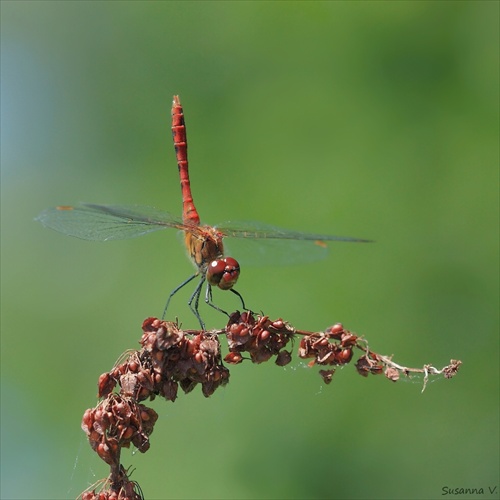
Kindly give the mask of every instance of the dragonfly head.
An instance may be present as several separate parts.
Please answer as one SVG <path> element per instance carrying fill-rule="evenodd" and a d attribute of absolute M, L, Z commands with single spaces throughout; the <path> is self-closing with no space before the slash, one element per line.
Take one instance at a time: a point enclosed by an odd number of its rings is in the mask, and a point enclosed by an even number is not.
<path fill-rule="evenodd" d="M 214 260 L 208 266 L 206 274 L 206 279 L 210 285 L 219 287 L 223 290 L 231 289 L 237 281 L 240 273 L 240 268 L 238 263 L 234 258 L 226 257 L 226 258 Z"/>

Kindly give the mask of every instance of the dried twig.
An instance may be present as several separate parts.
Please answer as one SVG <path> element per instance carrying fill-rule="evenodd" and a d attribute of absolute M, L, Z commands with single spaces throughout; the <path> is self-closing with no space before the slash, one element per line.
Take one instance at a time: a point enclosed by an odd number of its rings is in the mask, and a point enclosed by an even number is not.
<path fill-rule="evenodd" d="M 274 320 L 248 312 L 234 312 L 225 328 L 211 331 L 197 330 L 182 330 L 177 323 L 148 318 L 142 324 L 141 351 L 128 351 L 112 370 L 101 375 L 98 384 L 98 396 L 102 399 L 96 407 L 85 411 L 81 427 L 87 435 L 92 448 L 110 467 L 110 476 L 97 487 L 93 486 L 80 495 L 81 500 L 139 500 L 144 497 L 138 483 L 129 480 L 129 475 L 120 462 L 121 449 L 132 444 L 143 454 L 150 448 L 150 437 L 158 417 L 157 412 L 140 403 L 148 399 L 152 400 L 157 396 L 173 402 L 177 398 L 179 386 L 184 393 L 189 393 L 199 384 L 205 397 L 211 396 L 218 387 L 226 385 L 229 380 L 229 370 L 223 363 L 238 364 L 248 359 L 255 363 L 262 363 L 274 357 L 277 366 L 284 366 L 292 360 L 292 353 L 286 347 L 300 336 L 298 354 L 300 358 L 310 359 L 309 366 L 321 365 L 319 373 L 325 383 L 330 384 L 336 367 L 348 364 L 353 358 L 355 349 L 363 351 L 355 364 L 358 373 L 365 377 L 384 373 L 389 380 L 396 382 L 402 375 L 409 376 L 413 373 L 424 374 L 423 393 L 430 376 L 454 377 L 462 362 L 452 359 L 449 365 L 439 370 L 428 363 L 421 368 L 409 368 L 394 362 L 391 356 L 380 355 L 369 349 L 367 341 L 344 328 L 340 322 L 322 332 L 299 331 L 282 319 Z M 220 337 L 226 337 L 229 352 L 222 361 Z M 119 392 L 114 392 L 116 385 L 120 387 Z"/>

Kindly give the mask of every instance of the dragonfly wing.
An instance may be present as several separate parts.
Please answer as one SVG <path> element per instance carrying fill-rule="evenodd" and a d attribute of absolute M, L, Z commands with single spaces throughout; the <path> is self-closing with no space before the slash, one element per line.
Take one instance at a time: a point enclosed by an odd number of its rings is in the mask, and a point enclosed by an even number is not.
<path fill-rule="evenodd" d="M 233 221 L 223 223 L 217 226 L 225 235 L 238 238 L 247 238 L 287 240 L 303 240 L 317 242 L 337 241 L 350 242 L 371 242 L 371 240 L 340 236 L 300 232 L 286 229 L 258 222 L 250 221 Z"/>
<path fill-rule="evenodd" d="M 216 227 L 231 239 L 225 241 L 226 254 L 233 256 L 242 264 L 261 265 L 286 265 L 313 262 L 325 258 L 328 253 L 328 246 L 326 242 L 332 241 L 363 242 L 369 241 L 356 238 L 292 231 L 259 222 L 248 221 L 234 222 L 225 222 Z"/>
<path fill-rule="evenodd" d="M 304 264 L 318 261 L 325 258 L 328 254 L 328 247 L 324 244 L 315 244 L 315 242 L 307 240 L 273 239 L 235 238 L 229 237 L 224 239 L 224 243 L 225 255 L 234 257 L 243 266 L 257 266 L 261 267 L 270 266 L 287 266 L 297 264 Z"/>
<path fill-rule="evenodd" d="M 63 206 L 46 209 L 35 220 L 39 221 L 45 226 L 67 235 L 89 240 L 105 241 L 132 238 L 165 228 L 172 227 L 180 228 L 182 224 L 181 220 L 169 214 L 150 207 L 122 206 L 87 204 L 80 204 L 76 206 Z"/>

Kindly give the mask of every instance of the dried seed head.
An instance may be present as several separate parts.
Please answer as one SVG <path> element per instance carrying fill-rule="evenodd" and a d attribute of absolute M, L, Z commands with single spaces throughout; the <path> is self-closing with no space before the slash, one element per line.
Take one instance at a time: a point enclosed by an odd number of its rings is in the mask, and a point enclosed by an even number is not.
<path fill-rule="evenodd" d="M 326 329 L 325 333 L 329 335 L 331 337 L 336 339 L 340 339 L 342 334 L 344 331 L 343 325 L 340 323 L 338 323 Z"/>
<path fill-rule="evenodd" d="M 399 373 L 397 369 L 393 367 L 387 367 L 385 371 L 385 375 L 388 379 L 394 381 L 395 383 L 398 379 L 399 381 Z"/>
<path fill-rule="evenodd" d="M 282 350 L 278 353 L 275 363 L 279 366 L 284 366 L 290 363 L 292 358 L 290 351 Z"/>
<path fill-rule="evenodd" d="M 333 375 L 335 373 L 335 369 L 330 369 L 332 370 L 320 370 L 319 373 L 326 385 L 331 383 Z"/>

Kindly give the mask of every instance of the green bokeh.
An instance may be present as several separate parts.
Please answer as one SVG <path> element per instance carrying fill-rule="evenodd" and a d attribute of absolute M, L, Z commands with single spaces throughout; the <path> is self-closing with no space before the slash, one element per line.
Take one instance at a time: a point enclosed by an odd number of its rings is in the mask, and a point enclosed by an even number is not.
<path fill-rule="evenodd" d="M 32 218 L 45 207 L 81 201 L 149 205 L 179 213 L 180 195 L 169 127 L 171 95 L 180 94 L 186 112 L 193 189 L 200 212 L 208 222 L 251 218 L 296 229 L 372 238 L 376 245 L 335 244 L 327 260 L 299 267 L 244 267 L 238 288 L 252 308 L 287 319 L 299 328 L 318 330 L 338 321 L 369 339 L 372 348 L 410 366 L 444 365 L 453 357 L 465 362 L 457 379 L 430 384 L 422 396 L 420 382 L 392 384 L 380 376 L 362 380 L 349 365 L 326 388 L 316 373 L 294 359 L 291 367 L 240 365 L 231 369 L 231 384 L 207 400 L 197 391 L 173 403 L 152 402 L 160 416 L 147 454 L 122 454 L 148 498 L 399 498 L 441 499 L 443 487 L 485 488 L 484 498 L 499 498 L 498 320 L 499 2 L 1 2 L 2 246 L 2 498 L 74 498 L 91 483 L 107 475 L 107 469 L 91 451 L 79 426 L 84 409 L 95 404 L 96 380 L 126 349 L 137 348 L 142 319 L 160 313 L 168 292 L 192 271 L 173 233 L 155 234 L 140 239 L 102 244 L 71 239 L 43 228 Z M 189 328 L 197 325 L 184 303 L 187 294 L 176 296 L 171 311 Z M 201 306 L 209 327 L 220 326 L 224 319 Z M 234 308 L 234 297 L 215 292 L 218 304 Z"/>

